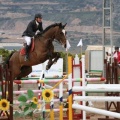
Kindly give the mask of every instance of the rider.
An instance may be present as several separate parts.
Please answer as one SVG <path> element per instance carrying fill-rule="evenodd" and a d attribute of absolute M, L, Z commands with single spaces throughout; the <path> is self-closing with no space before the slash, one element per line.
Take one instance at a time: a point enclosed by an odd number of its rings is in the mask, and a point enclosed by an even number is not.
<path fill-rule="evenodd" d="M 120 63 L 120 54 L 119 47 L 115 47 L 114 55 L 113 56 L 115 60 L 116 58 L 119 65 Z"/>
<path fill-rule="evenodd" d="M 42 16 L 40 13 L 35 15 L 34 20 L 31 21 L 28 25 L 25 31 L 24 31 L 22 36 L 24 37 L 26 43 L 25 44 L 25 49 L 26 53 L 25 57 L 25 61 L 27 61 L 29 57 L 29 52 L 28 54 L 29 46 L 30 46 L 32 37 L 33 37 L 38 33 L 43 31 L 42 20 Z"/>

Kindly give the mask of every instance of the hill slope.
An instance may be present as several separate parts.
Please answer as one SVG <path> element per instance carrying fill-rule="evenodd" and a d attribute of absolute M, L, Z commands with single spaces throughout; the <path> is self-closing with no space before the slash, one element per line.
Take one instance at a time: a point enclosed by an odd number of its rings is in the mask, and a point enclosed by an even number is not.
<path fill-rule="evenodd" d="M 84 39 L 83 40 L 83 47 L 84 51 L 86 49 L 86 45 L 93 44 L 93 45 L 102 44 L 102 1 L 98 0 L 91 0 L 93 1 L 87 0 L 66 0 L 68 1 L 62 0 L 31 0 L 27 1 L 23 0 L 0 0 L 0 30 L 2 34 L 2 32 L 6 33 L 0 37 L 3 38 L 12 38 L 10 39 L 3 39 L 5 40 L 0 39 L 3 42 L 10 42 L 8 41 L 15 42 L 24 42 L 20 40 L 15 39 L 18 37 L 21 37 L 22 32 L 24 31 L 29 21 L 33 19 L 35 13 L 39 13 L 39 12 L 43 14 L 43 26 L 44 28 L 51 24 L 55 22 L 60 22 L 67 23 L 67 28 L 66 26 L 67 34 L 68 32 L 67 37 L 70 41 L 72 47 L 71 48 L 71 52 L 79 52 L 79 48 L 75 48 L 78 43 L 80 38 Z M 114 12 L 114 21 L 113 19 L 114 27 L 114 31 L 119 33 L 120 31 L 120 21 L 119 23 L 120 15 L 117 13 L 120 13 L 120 7 L 116 5 L 120 2 L 119 0 L 114 0 L 114 7 L 115 5 Z M 114 37 L 114 44 L 118 45 L 118 37 Z M 61 47 L 56 44 L 56 49 L 61 51 Z"/>

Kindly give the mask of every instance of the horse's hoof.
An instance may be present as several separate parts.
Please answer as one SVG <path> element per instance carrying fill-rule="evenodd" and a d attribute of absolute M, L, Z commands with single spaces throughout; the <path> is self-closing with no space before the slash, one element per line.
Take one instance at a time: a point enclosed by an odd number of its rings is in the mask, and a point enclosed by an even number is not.
<path fill-rule="evenodd" d="M 49 70 L 48 64 L 46 67 L 46 70 Z"/>

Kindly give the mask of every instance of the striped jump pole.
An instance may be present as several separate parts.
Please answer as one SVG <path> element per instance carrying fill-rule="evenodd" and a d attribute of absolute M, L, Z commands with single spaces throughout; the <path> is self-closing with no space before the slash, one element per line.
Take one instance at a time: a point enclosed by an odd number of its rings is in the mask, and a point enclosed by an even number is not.
<path fill-rule="evenodd" d="M 45 83 L 52 83 L 50 82 L 55 83 L 56 83 L 60 81 L 60 79 L 45 79 L 45 77 L 42 81 L 42 79 L 37 79 L 33 78 L 32 80 L 30 79 L 31 80 L 24 79 L 26 80 L 14 80 L 13 83 L 16 84 L 32 84 Z M 90 81 L 105 81 L 105 78 L 101 78 L 103 77 L 99 78 L 86 78 L 85 80 L 89 82 Z M 81 78 L 72 78 L 72 80 L 71 78 L 72 82 L 82 82 L 83 79 Z M 66 79 L 62 82 L 68 82 L 69 80 L 70 79 Z M 7 83 L 5 81 L 4 80 L 3 84 Z M 2 84 L 1 82 L 0 85 Z"/>
<path fill-rule="evenodd" d="M 27 83 L 31 84 L 35 84 L 36 82 L 36 84 L 41 83 L 48 83 L 53 82 L 51 83 L 56 83 L 60 81 L 60 79 L 45 79 L 44 77 L 44 80 L 40 79 L 35 80 L 37 79 L 27 80 L 14 80 L 14 83 L 19 84 L 29 84 Z M 105 81 L 105 78 L 101 78 L 103 77 L 99 78 L 86 78 L 85 80 L 89 82 L 90 81 Z M 83 78 L 72 78 L 72 80 L 71 78 L 72 82 L 82 82 Z M 70 79 L 66 79 L 62 82 L 68 82 L 69 80 Z M 5 82 L 4 81 L 4 83 L 5 83 Z"/>
<path fill-rule="evenodd" d="M 94 81 L 92 82 L 97 81 L 105 81 L 106 79 L 102 77 L 98 78 L 85 78 L 85 79 L 87 82 Z"/>
<path fill-rule="evenodd" d="M 19 84 L 32 84 L 45 83 L 56 83 L 60 81 L 62 79 L 48 79 L 40 80 L 42 79 L 38 80 L 14 80 L 14 83 Z M 74 82 L 78 82 L 82 81 L 82 78 L 75 78 L 71 80 Z M 70 79 L 66 79 L 62 82 L 68 82 L 69 80 Z M 100 79 L 99 77 L 98 79 Z"/>
<path fill-rule="evenodd" d="M 27 94 L 27 90 L 24 90 L 20 91 L 13 91 L 13 94 L 24 94 L 22 93 Z M 31 90 L 35 93 L 42 93 L 42 90 Z M 53 92 L 60 92 L 60 90 L 58 89 L 54 89 Z M 63 92 L 68 92 L 68 90 L 67 89 L 63 89 Z M 2 92 L 0 92 L 0 95 L 2 95 Z"/>

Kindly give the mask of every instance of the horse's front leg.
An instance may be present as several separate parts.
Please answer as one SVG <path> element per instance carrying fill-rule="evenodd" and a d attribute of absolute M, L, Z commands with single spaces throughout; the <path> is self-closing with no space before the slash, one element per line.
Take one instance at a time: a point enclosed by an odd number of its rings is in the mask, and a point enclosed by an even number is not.
<path fill-rule="evenodd" d="M 53 63 L 57 62 L 57 61 L 60 57 L 60 53 L 58 52 L 54 52 L 53 55 L 53 60 L 54 58 Z"/>
<path fill-rule="evenodd" d="M 49 59 L 48 63 L 46 67 L 46 70 L 49 70 L 52 65 L 56 62 L 57 62 L 57 61 L 60 57 L 60 53 L 59 52 L 55 52 L 51 54 L 51 58 L 50 56 Z M 52 61 L 52 59 L 53 59 L 53 60 Z"/>

